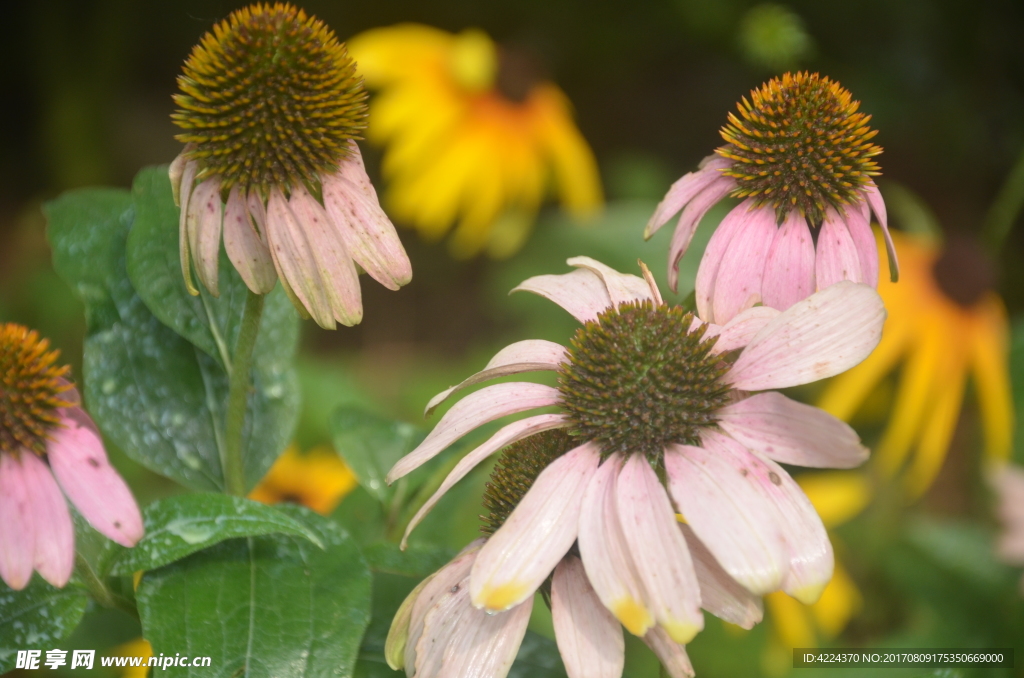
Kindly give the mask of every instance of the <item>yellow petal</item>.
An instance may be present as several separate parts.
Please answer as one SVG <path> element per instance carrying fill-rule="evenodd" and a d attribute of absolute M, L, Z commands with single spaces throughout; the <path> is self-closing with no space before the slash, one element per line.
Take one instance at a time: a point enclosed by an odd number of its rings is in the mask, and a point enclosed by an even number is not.
<path fill-rule="evenodd" d="M 1008 460 L 1011 453 L 1015 413 L 1009 378 L 1008 353 L 1007 341 L 1009 332 L 1005 309 L 998 297 L 993 296 L 982 302 L 981 317 L 975 328 L 970 357 L 985 437 L 985 454 L 988 461 L 1001 462 Z"/>
<path fill-rule="evenodd" d="M 834 527 L 847 521 L 860 513 L 871 499 L 871 489 L 867 477 L 861 472 L 837 471 L 805 472 L 795 478 L 814 506 L 826 527 Z"/>

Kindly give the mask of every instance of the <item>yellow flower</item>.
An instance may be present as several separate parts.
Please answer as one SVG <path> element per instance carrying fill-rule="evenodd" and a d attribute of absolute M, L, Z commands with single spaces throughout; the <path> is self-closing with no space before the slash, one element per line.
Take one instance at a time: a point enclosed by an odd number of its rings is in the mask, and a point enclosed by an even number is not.
<path fill-rule="evenodd" d="M 552 83 L 532 79 L 526 63 L 500 48 L 481 30 L 468 29 L 456 35 L 414 23 L 365 31 L 348 42 L 349 51 L 358 63 L 368 87 L 380 90 L 371 104 L 368 140 L 386 146 L 381 172 L 389 183 L 385 199 L 393 216 L 416 227 L 425 238 L 439 240 L 459 221 L 449 247 L 455 256 L 470 257 L 485 249 L 493 256 L 509 256 L 524 242 L 549 185 L 556 191 L 564 208 L 582 217 L 601 206 L 602 193 L 594 155 L 572 120 L 571 105 L 562 91 Z"/>
<path fill-rule="evenodd" d="M 357 484 L 356 476 L 340 457 L 328 446 L 319 446 L 304 454 L 293 444 L 279 458 L 261 481 L 249 494 L 250 499 L 269 504 L 284 502 L 300 504 L 324 515 L 331 514 L 340 502 Z"/>
<path fill-rule="evenodd" d="M 990 289 L 991 269 L 970 241 L 948 241 L 945 248 L 931 238 L 896 233 L 892 234 L 901 265 L 901 278 L 897 284 L 881 279 L 878 289 L 889 312 L 881 343 L 863 363 L 832 380 L 820 403 L 821 408 L 848 421 L 884 377 L 903 363 L 890 421 L 874 453 L 883 475 L 891 477 L 906 465 L 904 485 L 911 497 L 918 497 L 930 486 L 941 467 L 957 423 L 969 375 L 973 380 L 982 419 L 986 459 L 997 462 L 1006 460 L 1010 454 L 1014 415 L 1008 372 L 1008 326 L 1006 310 L 999 296 Z"/>
<path fill-rule="evenodd" d="M 120 670 L 121 678 L 145 678 L 149 674 L 148 659 L 153 656 L 151 644 L 146 640 L 140 637 L 114 648 L 111 656 L 122 657 L 142 657 L 141 666 L 126 666 Z"/>

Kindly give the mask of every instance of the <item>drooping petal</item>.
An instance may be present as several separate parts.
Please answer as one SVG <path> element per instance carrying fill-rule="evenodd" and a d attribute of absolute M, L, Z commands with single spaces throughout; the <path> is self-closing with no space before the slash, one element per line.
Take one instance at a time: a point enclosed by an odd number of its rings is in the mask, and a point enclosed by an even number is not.
<path fill-rule="evenodd" d="M 454 394 L 470 386 L 499 377 L 530 371 L 557 370 L 565 355 L 565 348 L 559 344 L 544 340 L 525 340 L 511 344 L 500 351 L 489 361 L 483 370 L 433 397 L 426 407 L 424 414 L 428 416 L 442 403 Z"/>
<path fill-rule="evenodd" d="M 526 382 L 514 382 L 488 386 L 467 396 L 453 406 L 443 417 L 417 448 L 397 462 L 388 474 L 386 480 L 391 483 L 427 462 L 462 436 L 480 426 L 501 417 L 528 410 L 558 404 L 560 397 L 559 391 L 552 387 Z"/>
<path fill-rule="evenodd" d="M 250 219 L 249 208 L 239 186 L 235 185 L 230 192 L 223 219 L 223 240 L 228 257 L 249 289 L 257 294 L 268 294 L 276 283 L 277 277 L 270 251 L 255 230 Z"/>
<path fill-rule="evenodd" d="M 45 580 L 55 587 L 63 587 L 69 581 L 74 565 L 74 529 L 64 496 L 45 463 L 34 454 L 22 454 L 23 479 L 30 499 L 29 505 L 33 513 L 33 523 L 35 532 L 34 567 Z"/>
<path fill-rule="evenodd" d="M 879 265 L 878 248 L 870 223 L 870 210 L 864 202 L 863 209 L 853 208 L 847 210 L 845 217 L 846 225 L 856 250 L 861 269 L 860 281 L 873 287 L 877 288 L 878 282 Z"/>
<path fill-rule="evenodd" d="M 748 309 L 735 316 L 721 328 L 718 334 L 718 339 L 713 349 L 716 354 L 745 347 L 768 323 L 776 318 L 781 311 L 767 306 L 757 306 Z"/>
<path fill-rule="evenodd" d="M 700 591 L 685 539 L 679 530 L 673 507 L 654 471 L 643 454 L 632 454 L 616 480 L 616 499 L 622 532 L 645 592 L 646 607 L 653 613 L 658 624 L 677 643 L 687 644 L 703 627 L 703 616 L 700 610 Z"/>
<path fill-rule="evenodd" d="M 832 468 L 854 468 L 868 459 L 869 450 L 861 444 L 858 434 L 846 423 L 816 407 L 794 401 L 776 391 L 758 394 L 721 408 L 717 413 L 719 427 L 746 447 L 778 462 L 807 467 Z"/>
<path fill-rule="evenodd" d="M 170 164 L 168 170 L 168 176 L 171 184 L 173 200 L 176 206 L 180 206 L 182 180 L 186 164 L 188 163 L 187 150 L 182 150 Z"/>
<path fill-rule="evenodd" d="M 714 322 L 713 304 L 715 285 L 723 258 L 733 239 L 742 234 L 747 223 L 758 209 L 753 200 L 747 200 L 731 210 L 721 221 L 710 239 L 699 264 L 695 285 L 695 292 L 698 316 L 708 322 Z"/>
<path fill-rule="evenodd" d="M 808 383 L 838 374 L 861 362 L 878 344 L 886 314 L 883 302 L 875 290 L 867 285 L 843 281 L 827 288 L 795 304 L 767 324 L 747 345 L 726 377 L 737 389 L 751 391 L 783 388 Z"/>
<path fill-rule="evenodd" d="M 492 614 L 473 608 L 470 604 L 468 588 L 469 580 L 463 580 L 457 591 L 451 593 L 453 606 L 458 606 L 459 614 L 448 638 L 448 645 L 444 652 L 442 665 L 437 673 L 433 674 L 429 670 L 417 671 L 416 675 L 435 675 L 439 678 L 464 678 L 468 676 L 486 676 L 496 678 L 505 678 L 514 662 L 527 629 L 532 610 L 532 601 L 527 601 L 503 613 Z M 448 613 L 442 604 L 426 614 L 422 646 L 430 641 L 434 625 L 440 623 L 443 635 Z"/>
<path fill-rule="evenodd" d="M 711 155 L 702 161 L 698 170 L 686 174 L 674 183 L 658 205 L 645 228 L 644 235 L 645 240 L 649 239 L 676 214 L 681 210 L 713 181 L 722 176 L 721 170 L 729 166 L 732 161 L 717 155 Z"/>
<path fill-rule="evenodd" d="M 63 427 L 55 430 L 48 448 L 48 457 L 52 471 L 65 495 L 91 525 L 104 536 L 126 547 L 131 547 L 143 536 L 144 528 L 138 507 L 126 483 L 110 465 L 101 440 L 92 427 L 88 415 L 78 408 L 70 408 L 63 411 Z"/>
<path fill-rule="evenodd" d="M 384 654 L 386 662 L 391 669 L 397 671 L 405 667 L 405 653 L 410 630 L 413 607 L 420 594 L 432 579 L 434 575 L 430 575 L 419 583 L 414 588 L 405 598 L 393 617 L 385 643 Z"/>
<path fill-rule="evenodd" d="M 551 589 L 551 611 L 557 645 L 569 678 L 620 678 L 624 665 L 624 639 L 621 625 L 600 601 L 587 578 L 582 562 L 574 555 L 567 555 L 555 568 Z"/>
<path fill-rule="evenodd" d="M 616 454 L 609 457 L 597 470 L 584 493 L 579 524 L 578 546 L 590 582 L 604 606 L 634 635 L 643 636 L 655 623 L 653 615 L 645 606 L 646 595 L 620 524 L 616 493 L 617 477 L 622 467 L 622 459 Z"/>
<path fill-rule="evenodd" d="M 644 300 L 653 300 L 651 289 L 649 285 L 643 278 L 633 275 L 621 273 L 604 264 L 589 257 L 580 256 L 567 259 L 568 265 L 589 270 L 600 277 L 606 288 L 612 305 L 616 305 L 626 302 Z"/>
<path fill-rule="evenodd" d="M 275 266 L 285 289 L 291 292 L 318 325 L 326 329 L 334 329 L 336 325 L 330 302 L 309 241 L 291 209 L 287 200 L 278 188 L 271 190 L 267 208 L 266 235 Z"/>
<path fill-rule="evenodd" d="M 688 203 L 683 210 L 678 222 L 670 243 L 668 275 L 669 283 L 674 292 L 678 289 L 678 269 L 679 263 L 687 250 L 697 227 L 707 212 L 719 201 L 725 197 L 734 189 L 736 184 L 734 178 L 723 176 L 719 176 Z"/>
<path fill-rule="evenodd" d="M 267 208 L 257 190 L 253 189 L 248 192 L 246 202 L 250 216 L 262 243 L 269 249 L 267 235 Z"/>
<path fill-rule="evenodd" d="M 767 257 L 778 230 L 773 209 L 760 207 L 749 212 L 742 228 L 731 240 L 722 257 L 714 283 L 712 321 L 718 324 L 725 324 L 740 312 L 762 301 L 762 281 Z"/>
<path fill-rule="evenodd" d="M 223 213 L 220 195 L 220 181 L 215 177 L 203 181 L 194 189 L 189 199 L 189 205 L 186 219 L 189 241 L 189 245 L 199 279 L 214 297 L 219 296 L 218 277 L 218 269 Z"/>
<path fill-rule="evenodd" d="M 12 590 L 21 590 L 26 586 L 31 578 L 34 564 L 36 530 L 33 519 L 35 513 L 32 504 L 34 498 L 29 496 L 25 473 L 22 463 L 9 453 L 0 453 L 0 577 Z M 22 452 L 22 459 L 33 454 L 29 452 Z"/>
<path fill-rule="evenodd" d="M 192 279 L 191 266 L 191 259 L 189 245 L 188 211 L 193 191 L 195 178 L 198 167 L 196 161 L 188 161 L 184 168 L 180 184 L 179 245 L 179 254 L 182 271 L 187 291 L 193 296 L 200 294 Z"/>
<path fill-rule="evenodd" d="M 684 646 L 672 640 L 664 630 L 659 627 L 654 627 L 643 638 L 644 642 L 658 657 L 667 674 L 671 678 L 693 678 L 695 673 Z"/>
<path fill-rule="evenodd" d="M 463 478 L 481 462 L 494 453 L 516 442 L 539 432 L 565 426 L 569 423 L 564 414 L 545 414 L 517 421 L 502 428 L 484 443 L 462 458 L 441 485 L 415 515 L 407 526 L 400 546 L 405 549 L 409 535 L 413 530 L 451 487 Z"/>
<path fill-rule="evenodd" d="M 300 185 L 293 188 L 289 200 L 289 205 L 298 225 L 306 234 L 314 259 L 302 263 L 309 267 L 318 267 L 334 319 L 346 326 L 353 326 L 361 322 L 363 315 L 360 286 L 354 262 L 345 246 L 340 227 L 328 215 L 318 200 L 308 193 L 305 188 Z"/>
<path fill-rule="evenodd" d="M 867 201 L 872 211 L 875 215 L 881 227 L 885 241 L 890 272 L 890 278 L 892 282 L 897 282 L 899 278 L 899 267 L 897 255 L 887 223 L 887 214 L 884 201 L 877 186 L 873 181 L 869 181 L 865 188 Z"/>
<path fill-rule="evenodd" d="M 815 289 L 815 249 L 811 234 L 805 219 L 798 211 L 791 211 L 777 232 L 766 260 L 762 288 L 762 300 L 765 305 L 784 311 L 797 302 L 812 294 Z"/>
<path fill-rule="evenodd" d="M 600 461 L 600 450 L 596 443 L 590 442 L 574 449 L 557 459 L 541 472 L 529 490 L 504 523 L 489 539 L 482 548 L 473 567 L 471 579 L 472 602 L 477 607 L 497 611 L 509 609 L 530 597 L 544 581 L 576 540 L 583 494 Z"/>
<path fill-rule="evenodd" d="M 598 314 L 612 304 L 607 288 L 600 277 L 588 269 L 578 269 L 567 274 L 555 275 L 542 275 L 529 278 L 511 291 L 524 291 L 531 292 L 547 298 L 560 306 L 581 322 L 597 319 Z"/>
<path fill-rule="evenodd" d="M 845 220 L 836 210 L 830 208 L 826 213 L 818 237 L 815 261 L 815 271 L 816 289 L 820 290 L 842 280 L 848 280 L 854 282 L 864 282 L 859 253 Z"/>
<path fill-rule="evenodd" d="M 753 594 L 728 575 L 704 544 L 697 537 L 689 525 L 681 524 L 680 528 L 686 540 L 700 587 L 702 607 L 721 619 L 747 629 L 751 628 L 763 619 L 763 604 L 761 598 Z"/>

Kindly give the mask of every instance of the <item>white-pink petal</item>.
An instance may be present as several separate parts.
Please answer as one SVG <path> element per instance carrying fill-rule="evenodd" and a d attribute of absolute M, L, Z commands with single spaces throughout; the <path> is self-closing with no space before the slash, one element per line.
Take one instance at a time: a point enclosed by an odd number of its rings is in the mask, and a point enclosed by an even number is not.
<path fill-rule="evenodd" d="M 721 328 L 717 335 L 718 339 L 713 350 L 716 354 L 745 347 L 768 323 L 776 318 L 781 311 L 767 306 L 757 306 L 742 312 L 735 316 Z"/>
<path fill-rule="evenodd" d="M 287 200 L 279 189 L 273 188 L 269 197 L 266 218 L 266 236 L 276 269 L 284 287 L 322 328 L 335 329 L 335 321 L 324 283 L 317 267 L 309 240 L 292 211 Z"/>
<path fill-rule="evenodd" d="M 693 678 L 695 673 L 684 646 L 672 640 L 664 630 L 659 627 L 654 627 L 642 639 L 660 660 L 669 678 Z"/>
<path fill-rule="evenodd" d="M 867 201 L 872 211 L 875 215 L 881 227 L 885 241 L 890 272 L 891 282 L 897 282 L 899 277 L 899 266 L 896 252 L 887 223 L 887 213 L 884 201 L 877 186 L 873 181 L 869 181 L 865 188 Z"/>
<path fill-rule="evenodd" d="M 813 241 L 806 219 L 797 211 L 791 211 L 784 220 L 776 235 L 766 259 L 762 287 L 762 299 L 764 304 L 783 311 L 815 291 L 815 250 Z"/>
<path fill-rule="evenodd" d="M 65 495 L 91 525 L 104 536 L 126 547 L 131 547 L 144 535 L 142 518 L 137 505 L 126 483 L 110 465 L 101 440 L 89 425 L 91 421 L 83 411 L 77 408 L 63 410 L 62 427 L 54 431 L 47 451 L 51 469 Z"/>
<path fill-rule="evenodd" d="M 432 652 L 438 653 L 436 661 L 440 662 L 445 645 L 442 641 L 439 648 L 437 642 L 425 644 L 422 652 L 417 649 L 424 632 L 424 621 L 428 612 L 440 605 L 451 605 L 453 588 L 458 589 L 468 588 L 463 584 L 468 576 L 480 547 L 485 540 L 479 539 L 471 543 L 451 561 L 430 577 L 412 604 L 409 622 L 408 635 L 405 647 L 404 664 L 407 670 L 411 667 L 418 667 L 426 662 L 433 661 L 428 655 Z M 437 632 L 436 625 L 431 631 Z M 454 610 L 459 610 L 457 605 Z"/>
<path fill-rule="evenodd" d="M 511 291 L 526 291 L 540 295 L 559 305 L 581 322 L 596 320 L 598 315 L 612 304 L 607 288 L 600 277 L 588 269 L 578 269 L 566 274 L 533 276 L 523 282 Z"/>
<path fill-rule="evenodd" d="M 600 450 L 596 443 L 590 442 L 574 449 L 557 459 L 541 472 L 529 490 L 503 524 L 488 540 L 479 553 L 471 573 L 471 593 L 474 606 L 494 611 L 507 610 L 529 598 L 544 581 L 576 540 L 583 494 L 600 461 Z"/>
<path fill-rule="evenodd" d="M 45 580 L 55 587 L 63 587 L 70 579 L 74 563 L 74 532 L 72 520 L 63 494 L 46 464 L 34 454 L 22 454 L 23 477 L 26 485 L 35 533 L 34 567 Z"/>
<path fill-rule="evenodd" d="M 220 179 L 214 177 L 202 181 L 193 191 L 189 199 L 186 221 L 189 241 L 189 245 L 199 279 L 214 297 L 219 296 L 218 271 L 222 221 L 222 203 L 220 197 Z"/>
<path fill-rule="evenodd" d="M 717 412 L 719 426 L 733 438 L 748 448 L 778 462 L 807 467 L 830 468 L 854 468 L 867 460 L 870 451 L 861 444 L 859 436 L 849 425 L 819 408 L 794 401 L 777 392 L 759 393 L 724 407 Z"/>
<path fill-rule="evenodd" d="M 499 418 L 531 409 L 555 405 L 561 400 L 559 390 L 548 386 L 526 382 L 514 382 L 488 386 L 467 396 L 451 407 L 417 448 L 397 462 L 385 478 L 389 484 L 409 473 L 434 457 L 464 435 L 480 426 Z"/>
<path fill-rule="evenodd" d="M 277 278 L 270 252 L 252 224 L 247 201 L 238 185 L 231 189 L 224 213 L 223 224 L 223 239 L 227 255 L 248 288 L 257 294 L 267 294 L 274 288 Z"/>
<path fill-rule="evenodd" d="M 656 621 L 676 643 L 686 644 L 704 627 L 699 587 L 684 537 L 678 528 L 674 510 L 664 489 L 644 454 L 632 454 L 619 474 L 616 483 L 616 496 L 620 525 L 645 593 L 646 606 L 654 615 Z"/>
<path fill-rule="evenodd" d="M 744 221 L 741 231 L 736 233 L 729 243 L 721 259 L 714 284 L 713 303 L 710 321 L 724 325 L 739 313 L 761 302 L 763 274 L 768 253 L 779 230 L 776 224 L 774 211 L 770 208 L 752 209 Z M 743 209 L 743 205 L 735 209 Z"/>
<path fill-rule="evenodd" d="M 188 213 L 194 187 L 195 177 L 199 167 L 195 161 L 188 161 L 185 166 L 181 177 L 179 224 L 179 258 L 187 291 L 192 295 L 198 295 L 199 291 L 195 286 L 192 278 L 189 242 Z"/>
<path fill-rule="evenodd" d="M 539 432 L 567 426 L 569 422 L 564 414 L 544 414 L 517 421 L 502 428 L 484 443 L 463 457 L 445 479 L 441 485 L 423 505 L 409 523 L 405 531 L 401 544 L 402 550 L 406 547 L 408 538 L 412 531 L 432 509 L 447 491 L 479 464 L 491 455 L 516 442 Z"/>
<path fill-rule="evenodd" d="M 718 177 L 688 203 L 681 214 L 670 243 L 668 277 L 670 286 L 675 292 L 678 287 L 678 266 L 687 249 L 700 222 L 712 206 L 728 195 L 736 186 L 735 179 L 723 175 Z"/>
<path fill-rule="evenodd" d="M 557 645 L 569 678 L 620 678 L 624 665 L 624 638 L 621 625 L 600 601 L 587 578 L 582 562 L 576 556 L 568 555 L 559 563 L 554 572 L 551 589 L 551 611 Z"/>
<path fill-rule="evenodd" d="M 845 220 L 836 210 L 830 208 L 826 213 L 818 235 L 815 263 L 816 290 L 820 290 L 840 281 L 864 282 L 861 263 L 857 249 Z"/>
<path fill-rule="evenodd" d="M 681 524 L 680 528 L 686 540 L 700 587 L 702 607 L 721 619 L 747 629 L 751 628 L 763 619 L 763 604 L 761 598 L 753 594 L 728 575 L 704 544 L 697 537 L 689 525 Z"/>
<path fill-rule="evenodd" d="M 879 342 L 886 313 L 882 300 L 874 289 L 867 285 L 842 281 L 796 303 L 767 324 L 749 343 L 725 377 L 739 390 L 752 391 L 783 388 L 812 382 L 841 373 L 865 359 Z"/>
<path fill-rule="evenodd" d="M 9 453 L 0 453 L 0 577 L 11 589 L 22 590 L 31 579 L 34 563 L 36 530 L 33 519 L 34 511 L 31 502 L 35 499 L 29 496 L 25 473 L 22 463 Z M 32 452 L 22 451 L 21 458 L 32 456 Z"/>
<path fill-rule="evenodd" d="M 645 240 L 650 238 L 701 191 L 717 178 L 721 176 L 721 170 L 729 166 L 732 161 L 716 154 L 708 157 L 702 161 L 698 170 L 686 174 L 674 183 L 658 205 L 645 228 L 644 235 Z"/>
<path fill-rule="evenodd" d="M 715 286 L 723 258 L 734 238 L 741 236 L 748 221 L 755 217 L 754 213 L 758 211 L 753 200 L 749 199 L 732 209 L 720 222 L 710 239 L 699 264 L 695 284 L 695 293 L 698 316 L 708 322 L 717 323 L 714 317 L 713 306 Z M 771 214 L 771 210 L 766 210 Z"/>
<path fill-rule="evenodd" d="M 456 385 L 449 388 L 435 396 L 428 402 L 424 414 L 429 415 L 442 403 L 454 394 L 470 386 L 503 376 L 532 371 L 557 370 L 565 356 L 565 348 L 559 344 L 544 340 L 523 340 L 509 345 L 498 352 L 487 364 L 484 369 Z"/>
<path fill-rule="evenodd" d="M 845 221 L 855 248 L 861 268 L 860 281 L 873 287 L 878 287 L 879 260 L 877 244 L 870 223 L 870 211 L 865 201 L 861 207 L 854 206 L 846 211 Z"/>
<path fill-rule="evenodd" d="M 618 305 L 626 302 L 646 300 L 654 300 L 650 285 L 642 277 L 621 273 L 604 264 L 589 257 L 577 256 L 567 260 L 567 264 L 574 267 L 587 269 L 599 277 L 605 285 L 612 305 Z"/>

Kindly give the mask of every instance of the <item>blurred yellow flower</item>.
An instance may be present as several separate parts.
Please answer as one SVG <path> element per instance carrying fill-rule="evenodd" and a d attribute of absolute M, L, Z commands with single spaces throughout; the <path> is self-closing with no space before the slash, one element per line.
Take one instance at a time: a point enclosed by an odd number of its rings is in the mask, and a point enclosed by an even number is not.
<path fill-rule="evenodd" d="M 151 644 L 146 640 L 140 637 L 116 647 L 112 652 L 112 656 L 121 657 L 142 657 L 141 666 L 127 666 L 120 669 L 120 675 L 124 678 L 145 678 L 149 673 L 149 668 L 147 665 L 149 658 L 153 656 Z"/>
<path fill-rule="evenodd" d="M 357 484 L 356 476 L 335 451 L 327 446 L 319 446 L 303 454 L 293 444 L 281 455 L 262 480 L 249 494 L 250 499 L 269 504 L 288 502 L 305 506 L 323 515 L 331 514 L 339 503 Z"/>
<path fill-rule="evenodd" d="M 555 84 L 534 79 L 526 61 L 500 48 L 482 31 L 470 28 L 456 35 L 416 23 L 369 30 L 348 40 L 349 53 L 356 59 L 367 86 L 380 91 L 370 104 L 368 140 L 385 147 L 381 172 L 389 184 L 385 198 L 392 216 L 415 226 L 425 238 L 439 240 L 459 221 L 449 245 L 454 256 L 471 257 L 483 250 L 496 257 L 512 255 L 525 241 L 546 192 L 553 188 L 566 210 L 584 217 L 602 204 L 602 194 L 595 156 L 573 122 L 570 101 Z"/>
<path fill-rule="evenodd" d="M 972 241 L 947 241 L 945 248 L 931 238 L 892 233 L 901 266 L 900 282 L 880 281 L 878 289 L 889 313 L 880 345 L 862 364 L 832 380 L 822 397 L 821 408 L 848 421 L 884 377 L 903 363 L 889 423 L 873 454 L 883 475 L 890 478 L 906 465 L 905 488 L 911 497 L 918 497 L 931 485 L 942 465 L 958 420 L 969 374 L 973 380 L 982 420 L 985 457 L 991 461 L 1006 461 L 1011 450 L 1014 414 L 1008 371 L 1008 319 L 1002 300 L 991 288 L 993 271 Z"/>

